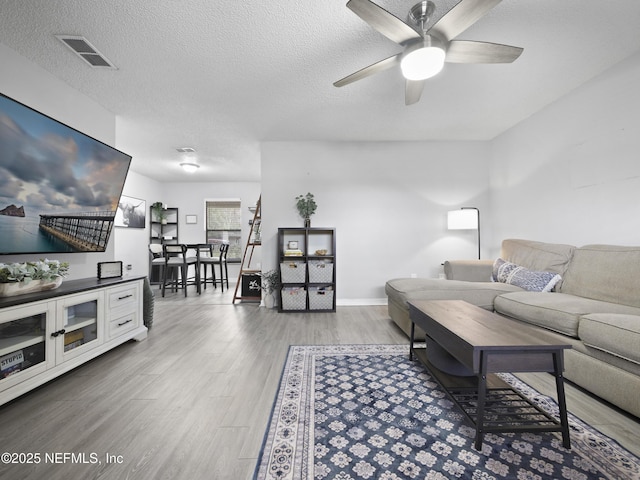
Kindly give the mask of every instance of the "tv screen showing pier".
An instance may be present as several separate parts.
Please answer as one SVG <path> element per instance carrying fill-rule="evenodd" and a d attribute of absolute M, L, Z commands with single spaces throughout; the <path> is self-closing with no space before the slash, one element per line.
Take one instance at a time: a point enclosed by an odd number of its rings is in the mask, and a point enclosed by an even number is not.
<path fill-rule="evenodd" d="M 131 161 L 130 156 L 0 93 L 0 254 L 37 254 L 105 251 L 113 228 L 115 214 Z"/>

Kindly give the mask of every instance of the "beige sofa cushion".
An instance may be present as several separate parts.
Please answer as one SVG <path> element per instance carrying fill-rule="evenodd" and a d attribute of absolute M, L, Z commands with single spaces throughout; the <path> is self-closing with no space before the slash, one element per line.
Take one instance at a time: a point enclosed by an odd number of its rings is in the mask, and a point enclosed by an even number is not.
<path fill-rule="evenodd" d="M 447 280 L 460 280 L 478 282 L 486 282 L 491 280 L 492 271 L 494 260 L 453 260 L 444 262 L 444 272 Z"/>
<path fill-rule="evenodd" d="M 578 330 L 580 319 L 583 315 L 594 313 L 612 313 L 640 315 L 640 309 L 628 306 L 610 303 L 561 293 L 515 292 L 501 295 L 495 298 L 494 305 L 496 312 L 573 337 L 579 337 Z"/>
<path fill-rule="evenodd" d="M 605 245 L 589 245 L 576 249 L 559 291 L 566 293 L 603 301 L 633 306 L 640 307 L 640 247 L 629 247 Z"/>
<path fill-rule="evenodd" d="M 586 345 L 603 351 L 640 365 L 640 316 L 636 315 L 612 314 L 591 314 L 581 317 L 578 331 L 580 338 Z"/>
<path fill-rule="evenodd" d="M 410 300 L 463 300 L 489 310 L 493 310 L 494 297 L 503 293 L 508 292 L 522 291 L 519 287 L 502 283 L 492 282 L 472 282 L 452 280 L 444 280 L 424 278 L 400 278 L 389 280 L 385 286 L 385 291 L 388 297 L 402 304 Z"/>
<path fill-rule="evenodd" d="M 557 273 L 563 276 L 572 257 L 575 250 L 575 246 L 560 244 L 554 244 L 518 239 L 505 239 L 502 243 L 501 253 L 500 257 L 505 260 L 534 271 L 548 271 Z"/>

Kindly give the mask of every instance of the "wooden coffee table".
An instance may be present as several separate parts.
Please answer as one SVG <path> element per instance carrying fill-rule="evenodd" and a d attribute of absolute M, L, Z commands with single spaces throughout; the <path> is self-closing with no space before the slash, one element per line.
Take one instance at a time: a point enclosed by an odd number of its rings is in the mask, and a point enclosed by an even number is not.
<path fill-rule="evenodd" d="M 562 432 L 563 446 L 569 450 L 570 440 L 563 380 L 563 352 L 572 346 L 557 341 L 554 337 L 526 324 L 509 319 L 463 301 L 456 300 L 422 301 L 409 301 L 410 318 L 412 322 L 410 342 L 410 358 L 416 355 L 428 368 L 438 382 L 476 427 L 475 448 L 481 450 L 484 434 L 488 432 L 528 432 L 555 431 Z M 496 372 L 550 372 L 555 376 L 560 422 L 498 377 Z M 414 334 L 416 325 L 422 328 L 430 338 L 444 349 L 475 376 L 457 377 L 444 373 L 433 366 L 428 360 L 424 349 L 414 349 Z"/>

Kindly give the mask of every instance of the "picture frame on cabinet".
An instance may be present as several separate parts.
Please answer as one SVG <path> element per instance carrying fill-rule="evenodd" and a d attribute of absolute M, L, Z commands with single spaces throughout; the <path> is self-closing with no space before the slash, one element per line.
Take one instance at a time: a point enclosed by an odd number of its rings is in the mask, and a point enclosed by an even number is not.
<path fill-rule="evenodd" d="M 122 195 L 118 204 L 114 221 L 114 227 L 135 228 L 145 228 L 146 220 L 146 201 L 142 199 Z"/>
<path fill-rule="evenodd" d="M 110 262 L 99 262 L 97 265 L 97 278 L 100 279 L 117 278 L 122 277 L 123 273 L 123 261 L 112 261 Z"/>

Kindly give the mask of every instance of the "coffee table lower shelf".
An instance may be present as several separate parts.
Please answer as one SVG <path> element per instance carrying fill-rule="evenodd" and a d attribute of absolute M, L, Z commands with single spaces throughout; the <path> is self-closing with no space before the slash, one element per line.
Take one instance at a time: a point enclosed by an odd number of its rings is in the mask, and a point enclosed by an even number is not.
<path fill-rule="evenodd" d="M 484 408 L 482 412 L 482 429 L 476 440 L 475 448 L 480 451 L 484 434 L 491 432 L 565 432 L 561 422 L 552 416 L 495 374 L 487 374 L 486 389 Z M 425 348 L 413 348 L 412 352 L 425 366 L 433 377 L 445 391 L 451 400 L 457 405 L 474 428 L 478 429 L 478 399 L 479 395 L 478 378 L 474 376 L 468 377 L 462 377 L 450 375 L 438 369 L 428 361 Z"/>

